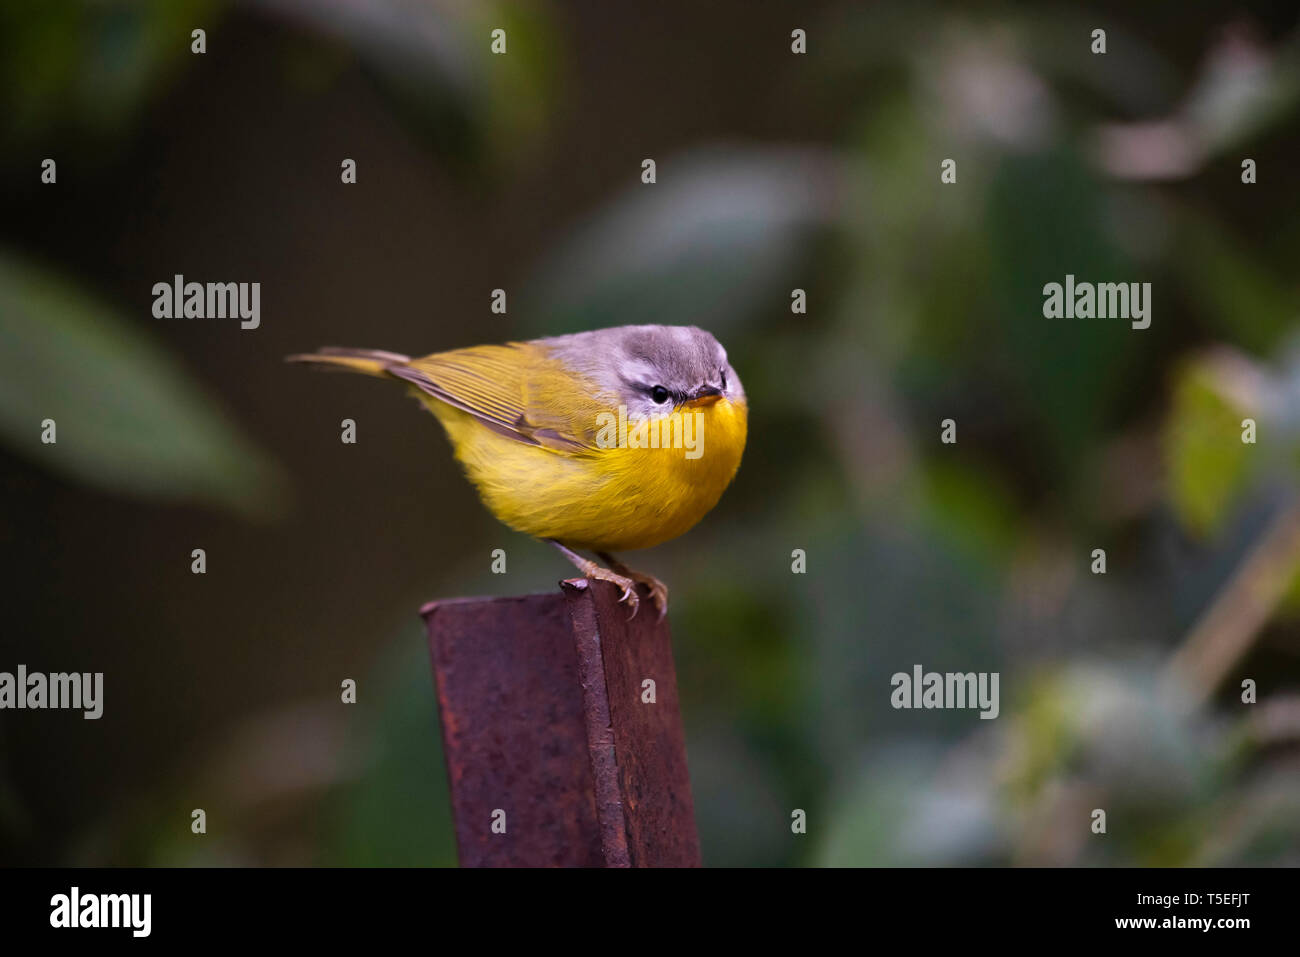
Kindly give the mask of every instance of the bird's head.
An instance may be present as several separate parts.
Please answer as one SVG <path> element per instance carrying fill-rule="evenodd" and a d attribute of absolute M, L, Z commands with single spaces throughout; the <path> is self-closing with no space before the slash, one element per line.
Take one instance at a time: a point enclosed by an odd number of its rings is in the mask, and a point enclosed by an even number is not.
<path fill-rule="evenodd" d="M 647 416 L 663 415 L 678 410 L 702 410 L 720 401 L 744 402 L 744 390 L 739 378 L 729 362 L 726 351 L 713 335 L 697 327 L 648 325 L 627 327 L 606 331 L 618 334 L 611 343 L 607 375 L 629 413 Z"/>

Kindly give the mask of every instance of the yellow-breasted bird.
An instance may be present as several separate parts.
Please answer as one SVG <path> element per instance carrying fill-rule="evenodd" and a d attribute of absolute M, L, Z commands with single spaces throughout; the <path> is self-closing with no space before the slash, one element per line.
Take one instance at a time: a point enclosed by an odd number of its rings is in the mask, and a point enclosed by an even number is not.
<path fill-rule="evenodd" d="M 654 546 L 690 530 L 717 502 L 739 467 L 748 430 L 745 392 L 721 345 L 710 333 L 695 327 L 643 325 L 618 327 L 549 338 L 452 350 L 414 359 L 396 353 L 335 347 L 287 358 L 401 381 L 441 422 L 466 473 L 490 511 L 509 527 L 552 543 L 589 578 L 615 582 L 635 615 L 637 582 L 646 584 L 663 617 L 667 606 L 667 588 L 656 579 L 624 567 L 609 553 Z M 603 567 L 575 553 L 574 547 L 592 550 L 610 567 Z"/>

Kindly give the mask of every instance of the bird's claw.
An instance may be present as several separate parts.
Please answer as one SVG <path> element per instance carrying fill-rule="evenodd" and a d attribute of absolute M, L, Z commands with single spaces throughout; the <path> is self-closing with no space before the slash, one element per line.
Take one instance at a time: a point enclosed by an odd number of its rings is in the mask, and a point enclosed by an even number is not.
<path fill-rule="evenodd" d="M 639 607 L 640 598 L 636 594 L 634 587 L 631 589 L 625 589 L 620 598 L 620 603 L 625 602 L 629 602 L 630 611 L 626 620 L 631 620 L 636 617 Z"/>
<path fill-rule="evenodd" d="M 668 590 L 666 585 L 651 576 L 645 575 L 639 578 L 649 589 L 651 599 L 658 609 L 658 616 L 657 620 L 662 621 L 666 616 L 668 604 Z"/>
<path fill-rule="evenodd" d="M 634 618 L 639 608 L 640 599 L 636 590 L 636 581 L 630 577 L 593 564 L 591 568 L 585 569 L 588 579 L 608 581 L 619 587 L 621 591 L 619 602 L 628 604 L 630 610 L 628 620 Z"/>
<path fill-rule="evenodd" d="M 658 609 L 657 620 L 662 621 L 666 616 L 668 604 L 668 587 L 654 576 L 633 570 L 607 553 L 599 552 L 600 557 L 606 561 L 615 572 L 635 582 L 646 586 L 651 600 Z"/>

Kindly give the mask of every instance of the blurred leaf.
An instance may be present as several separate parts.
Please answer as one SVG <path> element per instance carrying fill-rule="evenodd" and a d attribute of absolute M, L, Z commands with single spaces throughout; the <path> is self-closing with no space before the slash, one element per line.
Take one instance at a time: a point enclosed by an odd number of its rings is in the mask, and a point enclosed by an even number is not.
<path fill-rule="evenodd" d="M 107 308 L 69 287 L 67 282 L 0 253 L 0 441 L 44 467 L 87 484 L 116 492 L 174 501 L 199 501 L 255 513 L 275 506 L 285 491 L 278 467 L 219 412 L 218 407 L 166 353 Z M 43 445 L 41 422 L 48 418 L 56 422 L 57 443 Z"/>
<path fill-rule="evenodd" d="M 53 125 L 70 123 L 93 130 L 115 130 L 140 107 L 163 69 L 189 55 L 192 28 L 202 27 L 211 32 L 218 18 L 216 5 L 210 0 L 158 0 L 90 3 L 53 0 L 49 2 L 0 5 L 0 140 L 33 140 L 45 136 Z"/>
<path fill-rule="evenodd" d="M 1281 335 L 1293 327 L 1300 310 L 1300 298 L 1293 287 L 1271 272 L 1251 250 L 1227 232 L 1222 224 L 1184 209 L 1177 217 L 1173 248 L 1169 260 L 1187 286 L 1190 304 L 1198 308 L 1217 332 L 1245 348 L 1270 353 Z"/>
<path fill-rule="evenodd" d="M 531 292 L 535 306 L 529 310 L 549 331 L 571 331 L 617 324 L 661 323 L 702 325 L 721 335 L 724 327 L 748 315 L 783 279 L 803 249 L 807 230 L 829 220 L 838 167 L 826 154 L 812 150 L 778 149 L 712 150 L 661 160 L 655 185 L 635 185 L 600 212 L 540 268 Z"/>
<path fill-rule="evenodd" d="M 1211 534 L 1221 528 L 1234 502 L 1243 491 L 1252 473 L 1255 447 L 1242 443 L 1242 418 L 1255 412 L 1245 409 L 1220 387 L 1211 366 L 1204 362 L 1191 362 L 1182 367 L 1174 384 L 1171 410 L 1167 421 L 1164 442 L 1170 499 L 1176 513 L 1185 526 L 1200 535 Z"/>
<path fill-rule="evenodd" d="M 1204 826 L 1201 816 L 1220 792 L 1227 748 L 1213 726 L 1193 726 L 1173 703 L 1154 694 L 1154 669 L 1133 659 L 1121 667 L 1078 664 L 1036 675 L 1021 672 L 1002 686 L 1022 689 L 1002 700 L 1003 714 L 995 724 L 975 722 L 961 739 L 941 750 L 935 741 L 898 739 L 874 752 L 831 811 L 826 840 L 819 848 L 819 862 L 834 866 L 1032 864 L 1186 865 L 1215 828 Z M 1122 827 L 1111 842 L 1088 841 L 1088 809 L 1102 805 Z"/>
<path fill-rule="evenodd" d="M 1129 321 L 1046 319 L 1042 313 L 1044 283 L 1063 283 L 1068 273 L 1081 282 L 1130 281 L 1140 279 L 1107 230 L 1105 193 L 1101 184 L 1082 166 L 1077 155 L 1065 150 L 1022 157 L 1005 157 L 990 188 L 987 230 L 993 256 L 990 295 L 1002 308 L 991 315 L 998 328 L 989 332 L 988 341 L 1001 343 L 1007 351 L 1007 375 L 1039 429 L 1039 441 L 1054 455 L 1063 484 L 1071 485 L 1127 381 L 1124 374 L 1152 333 L 1132 331 Z"/>
<path fill-rule="evenodd" d="M 328 36 L 355 52 L 403 111 L 415 130 L 452 158 L 465 161 L 468 169 L 487 156 L 518 161 L 527 153 L 523 146 L 544 127 L 554 86 L 551 64 L 559 58 L 556 48 L 558 39 L 541 4 L 468 4 L 447 0 L 431 0 L 417 4 L 388 0 L 259 0 L 257 4 L 315 33 Z M 491 52 L 492 30 L 506 30 L 507 53 L 499 56 Z"/>
<path fill-rule="evenodd" d="M 944 535 L 964 545 L 993 568 L 1004 565 L 1014 548 L 1020 531 L 1013 499 L 1009 492 L 986 472 L 935 459 L 924 466 L 925 502 L 927 517 L 933 524 L 936 537 Z"/>
<path fill-rule="evenodd" d="M 1246 31 L 1229 29 L 1211 51 L 1185 105 L 1184 113 L 1206 155 L 1216 155 L 1241 146 L 1248 141 L 1258 141 L 1271 125 L 1292 115 L 1300 95 L 1300 69 L 1297 64 L 1295 43 L 1278 56 L 1257 44 Z"/>
<path fill-rule="evenodd" d="M 1248 143 L 1257 144 L 1272 125 L 1291 116 L 1300 93 L 1300 76 L 1292 54 L 1277 57 L 1257 44 L 1247 30 L 1232 26 L 1224 31 L 1204 61 L 1196 80 L 1179 107 L 1165 116 L 1126 123 L 1103 123 L 1097 128 L 1096 157 L 1104 169 L 1120 178 L 1143 180 L 1183 179 L 1196 173 L 1209 161 Z"/>
<path fill-rule="evenodd" d="M 1050 81 L 1056 93 L 1077 96 L 1077 91 L 1102 96 L 1129 113 L 1150 113 L 1169 108 L 1179 91 L 1181 77 L 1167 54 L 1112 18 L 1106 24 L 1108 44 L 1105 70 L 1099 70 L 1088 39 L 1097 22 L 1091 12 L 1052 5 L 1025 10 L 1012 17 L 1006 9 L 996 8 L 990 17 L 965 4 L 958 13 L 932 3 L 910 2 L 904 4 L 836 5 L 815 32 L 820 38 L 818 59 L 838 85 L 861 77 L 859 101 L 897 85 L 884 81 L 883 70 L 905 63 L 921 66 L 925 59 L 952 47 L 953 42 L 1005 47 L 1019 62 Z M 992 103 L 990 113 L 1006 106 Z"/>
<path fill-rule="evenodd" d="M 490 156 L 518 159 L 528 138 L 540 132 L 549 113 L 557 37 L 541 4 L 467 4 L 444 0 L 412 4 L 391 0 L 260 0 L 255 4 L 313 36 L 325 36 L 359 57 L 412 120 L 414 129 L 456 158 L 481 161 L 486 145 Z M 42 3 L 0 5 L 0 133 L 0 142 L 39 140 L 56 124 L 109 133 L 122 130 L 167 75 L 190 58 L 191 30 L 202 27 L 210 40 L 227 7 L 209 0 L 106 0 L 94 3 L 54 0 Z M 493 56 L 490 51 L 491 29 L 506 29 L 509 55 Z M 31 161 L 16 151 L 13 160 Z"/>

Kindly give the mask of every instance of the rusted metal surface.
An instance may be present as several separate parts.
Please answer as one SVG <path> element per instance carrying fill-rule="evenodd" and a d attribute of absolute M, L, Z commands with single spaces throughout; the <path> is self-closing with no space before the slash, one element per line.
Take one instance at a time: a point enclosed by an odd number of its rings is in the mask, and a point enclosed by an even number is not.
<path fill-rule="evenodd" d="M 424 609 L 438 696 L 460 861 L 465 866 L 698 866 L 700 861 L 668 625 L 657 621 L 648 600 L 630 622 L 613 584 L 576 579 L 564 583 L 563 593 L 492 599 L 460 599 L 430 603 Z M 505 833 L 493 832 L 494 813 L 504 811 Z M 654 704 L 643 701 L 645 680 L 654 681 Z"/>
<path fill-rule="evenodd" d="M 700 856 L 687 764 L 668 620 L 658 621 L 651 603 L 643 599 L 639 613 L 629 621 L 625 605 L 618 604 L 619 589 L 608 583 L 576 579 L 564 583 L 580 663 L 600 661 L 604 686 L 594 679 L 585 685 L 589 742 L 611 741 L 616 765 L 597 781 L 597 813 L 605 826 L 604 788 L 615 793 L 622 808 L 616 824 L 602 828 L 608 861 L 624 853 L 630 866 L 699 866 Z M 644 681 L 654 681 L 654 703 L 646 703 Z"/>
<path fill-rule="evenodd" d="M 601 866 L 604 862 L 597 827 L 586 729 L 570 622 L 560 594 L 484 600 L 473 599 L 436 602 L 422 609 L 428 628 L 460 861 L 465 866 Z M 493 832 L 493 816 L 504 811 L 505 834 Z"/>

